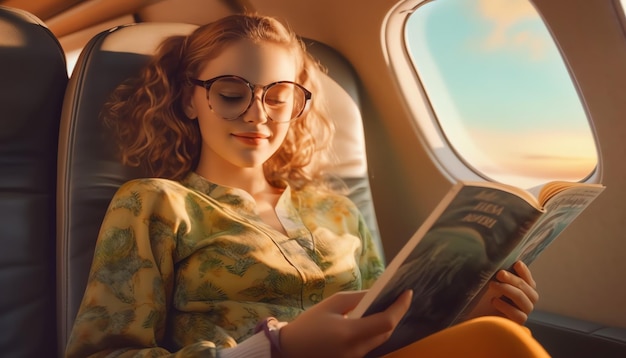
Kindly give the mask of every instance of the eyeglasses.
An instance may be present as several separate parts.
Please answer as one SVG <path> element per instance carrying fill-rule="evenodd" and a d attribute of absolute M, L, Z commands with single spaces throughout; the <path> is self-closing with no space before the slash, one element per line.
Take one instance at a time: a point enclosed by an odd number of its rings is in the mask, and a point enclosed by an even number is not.
<path fill-rule="evenodd" d="M 205 88 L 209 107 L 212 111 L 226 120 L 233 120 L 244 114 L 251 106 L 255 99 L 254 90 L 259 85 L 254 85 L 241 77 L 233 75 L 223 75 L 204 81 L 196 79 L 190 79 L 191 83 Z M 261 87 L 262 92 L 260 97 L 263 109 L 270 120 L 277 122 L 289 122 L 301 116 L 307 108 L 312 97 L 312 93 L 299 84 L 289 81 L 277 81 Z"/>

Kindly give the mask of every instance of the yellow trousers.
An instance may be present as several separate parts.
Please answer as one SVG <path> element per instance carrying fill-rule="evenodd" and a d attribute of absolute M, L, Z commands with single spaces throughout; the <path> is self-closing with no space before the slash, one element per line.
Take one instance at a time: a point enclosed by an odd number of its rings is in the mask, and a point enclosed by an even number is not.
<path fill-rule="evenodd" d="M 488 316 L 472 319 L 438 332 L 401 349 L 384 356 L 384 358 L 407 358 L 411 357 L 430 358 L 448 358 L 452 357 L 467 358 L 495 358 L 550 357 L 543 347 L 533 338 L 529 329 L 507 319 L 493 316 Z"/>

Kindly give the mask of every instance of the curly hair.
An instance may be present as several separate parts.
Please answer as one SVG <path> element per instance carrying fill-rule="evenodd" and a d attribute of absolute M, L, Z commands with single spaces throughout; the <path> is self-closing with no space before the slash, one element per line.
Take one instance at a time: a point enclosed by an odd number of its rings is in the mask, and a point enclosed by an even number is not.
<path fill-rule="evenodd" d="M 323 182 L 322 168 L 329 162 L 331 137 L 334 129 L 326 111 L 325 101 L 319 88 L 318 75 L 325 70 L 306 50 L 304 43 L 289 29 L 274 18 L 253 14 L 240 14 L 229 16 L 199 27 L 187 36 L 172 36 L 165 39 L 159 46 L 155 54 L 137 76 L 126 81 L 115 89 L 104 108 L 102 114 L 104 122 L 115 131 L 118 136 L 122 162 L 127 165 L 145 167 L 153 176 L 179 180 L 197 167 L 200 155 L 201 136 L 198 121 L 186 117 L 183 107 L 193 91 L 189 79 L 196 77 L 206 63 L 219 55 L 224 48 L 237 41 L 245 39 L 255 42 L 268 42 L 281 45 L 293 54 L 297 67 L 297 81 L 314 93 L 309 110 L 299 118 L 291 122 L 286 138 L 275 154 L 263 164 L 266 181 L 279 188 L 287 183 L 298 188 L 310 184 L 315 185 Z"/>

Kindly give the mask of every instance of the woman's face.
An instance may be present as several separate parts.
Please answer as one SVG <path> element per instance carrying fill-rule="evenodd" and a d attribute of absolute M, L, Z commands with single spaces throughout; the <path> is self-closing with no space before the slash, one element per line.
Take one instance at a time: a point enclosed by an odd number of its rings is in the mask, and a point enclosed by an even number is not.
<path fill-rule="evenodd" d="M 226 120 L 209 107 L 205 89 L 199 86 L 195 86 L 190 103 L 186 110 L 190 118 L 197 117 L 199 123 L 202 139 L 200 165 L 208 165 L 214 170 L 224 170 L 228 173 L 237 168 L 262 168 L 262 164 L 270 158 L 280 147 L 288 131 L 289 123 L 277 123 L 269 119 L 264 111 L 261 101 L 262 91 L 261 87 L 277 81 L 296 81 L 296 62 L 292 54 L 282 47 L 271 43 L 254 43 L 245 39 L 228 46 L 219 56 L 208 62 L 200 72 L 196 78 L 205 81 L 222 75 L 236 75 L 255 85 L 254 99 L 245 113 L 231 120 Z"/>

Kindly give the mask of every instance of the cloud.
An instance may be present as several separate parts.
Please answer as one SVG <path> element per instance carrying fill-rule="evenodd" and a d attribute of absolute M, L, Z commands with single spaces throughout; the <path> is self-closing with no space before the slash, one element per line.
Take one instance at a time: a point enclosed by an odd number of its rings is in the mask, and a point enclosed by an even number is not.
<path fill-rule="evenodd" d="M 539 19 L 539 16 L 529 0 L 477 0 L 478 8 L 477 7 L 478 15 L 493 25 L 492 30 L 481 43 L 480 48 L 485 51 L 505 50 L 524 53 L 528 55 L 531 60 L 539 60 L 543 58 L 548 45 L 546 37 L 518 26 L 520 24 L 527 21 L 535 21 Z"/>
<path fill-rule="evenodd" d="M 538 127 L 533 129 L 526 130 L 519 128 L 508 131 L 499 131 L 484 129 L 470 130 L 471 140 L 478 144 L 482 152 L 477 156 L 464 150 L 464 156 L 471 161 L 473 166 L 493 178 L 517 176 L 531 178 L 548 178 L 566 180 L 579 180 L 590 174 L 597 164 L 597 154 L 594 141 L 588 132 L 567 131 L 564 127 L 551 131 L 547 128 Z M 479 158 L 489 155 L 489 161 L 473 160 Z"/>

